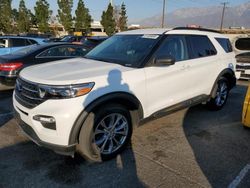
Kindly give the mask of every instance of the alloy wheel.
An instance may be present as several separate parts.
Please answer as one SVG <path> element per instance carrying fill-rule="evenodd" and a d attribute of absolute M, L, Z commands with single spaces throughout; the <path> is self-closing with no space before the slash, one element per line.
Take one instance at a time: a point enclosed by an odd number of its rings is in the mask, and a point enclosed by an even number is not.
<path fill-rule="evenodd" d="M 104 117 L 97 125 L 94 131 L 93 143 L 94 142 L 95 143 L 99 150 L 101 154 L 111 154 L 118 150 L 118 149 L 122 147 L 125 142 L 128 135 L 129 126 L 127 118 L 123 115 L 119 113 L 113 113 Z"/>

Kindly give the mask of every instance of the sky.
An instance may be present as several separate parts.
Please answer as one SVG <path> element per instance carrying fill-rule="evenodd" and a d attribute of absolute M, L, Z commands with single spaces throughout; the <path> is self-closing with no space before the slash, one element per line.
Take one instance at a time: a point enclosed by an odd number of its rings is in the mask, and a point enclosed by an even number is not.
<path fill-rule="evenodd" d="M 126 5 L 128 18 L 129 23 L 134 23 L 135 25 L 137 21 L 153 16 L 158 15 L 162 13 L 163 0 L 113 0 L 114 5 L 121 5 L 123 1 Z M 192 7 L 197 7 L 216 6 L 220 5 L 221 7 L 221 2 L 225 1 L 229 2 L 228 7 L 233 6 L 247 2 L 250 0 L 166 0 L 166 10 L 168 13 L 178 9 Z M 90 13 L 94 20 L 100 20 L 102 11 L 106 9 L 108 4 L 110 0 L 84 0 L 85 6 L 90 9 Z M 46 0 L 50 3 L 50 8 L 53 12 L 53 15 L 56 15 L 58 7 L 57 4 L 57 0 Z M 26 6 L 34 12 L 34 8 L 36 0 L 25 0 Z M 18 8 L 20 0 L 12 0 L 12 8 Z M 74 0 L 74 4 L 72 13 L 73 15 L 77 6 L 78 0 Z"/>

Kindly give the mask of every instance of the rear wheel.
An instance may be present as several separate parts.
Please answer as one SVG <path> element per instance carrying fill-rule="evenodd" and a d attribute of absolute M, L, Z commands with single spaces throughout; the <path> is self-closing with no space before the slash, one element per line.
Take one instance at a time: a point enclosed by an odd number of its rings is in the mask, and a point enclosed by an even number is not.
<path fill-rule="evenodd" d="M 91 112 L 84 123 L 81 129 L 79 138 L 79 142 L 78 151 L 86 158 L 92 161 L 101 161 L 111 159 L 124 150 L 131 137 L 132 131 L 131 118 L 128 110 L 124 107 L 118 104 L 111 104 L 113 105 L 108 105 L 100 107 L 99 110 Z"/>
<path fill-rule="evenodd" d="M 223 108 L 223 107 L 226 103 L 228 98 L 229 90 L 229 84 L 227 79 L 223 77 L 219 79 L 217 83 L 217 87 L 215 87 L 216 91 L 215 92 L 215 96 L 211 98 L 207 105 L 212 110 L 219 110 Z"/>

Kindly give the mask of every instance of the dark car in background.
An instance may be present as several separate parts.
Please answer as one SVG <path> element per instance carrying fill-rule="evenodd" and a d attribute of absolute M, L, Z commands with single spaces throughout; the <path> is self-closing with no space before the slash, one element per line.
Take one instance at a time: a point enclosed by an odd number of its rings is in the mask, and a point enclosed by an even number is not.
<path fill-rule="evenodd" d="M 0 91 L 3 90 L 11 89 L 14 87 L 16 78 L 20 70 L 28 66 L 35 65 L 47 62 L 77 57 L 81 57 L 85 55 L 88 51 L 83 45 L 79 45 L 67 43 L 49 43 L 42 45 L 35 45 L 24 48 L 11 54 L 0 56 Z"/>
<path fill-rule="evenodd" d="M 86 38 L 84 36 L 80 36 L 66 35 L 68 36 L 64 36 L 60 41 L 61 42 L 71 42 L 69 43 L 75 42 L 79 42 L 84 38 Z"/>
<path fill-rule="evenodd" d="M 84 38 L 80 41 L 83 46 L 90 50 L 92 49 L 107 39 L 109 37 L 103 36 L 91 36 L 93 37 L 88 37 Z"/>

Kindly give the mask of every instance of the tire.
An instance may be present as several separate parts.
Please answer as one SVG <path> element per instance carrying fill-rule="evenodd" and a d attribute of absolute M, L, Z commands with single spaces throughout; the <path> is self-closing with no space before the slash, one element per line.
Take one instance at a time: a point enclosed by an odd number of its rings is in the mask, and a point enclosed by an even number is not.
<path fill-rule="evenodd" d="M 131 138 L 132 132 L 132 123 L 130 113 L 124 106 L 117 104 L 109 104 L 111 105 L 100 106 L 97 111 L 90 112 L 87 118 L 83 124 L 79 136 L 79 143 L 77 147 L 78 152 L 86 159 L 93 162 L 100 162 L 111 159 L 115 157 L 125 149 Z"/>
<path fill-rule="evenodd" d="M 213 88 L 217 90 L 212 92 L 214 93 L 215 91 L 215 95 L 213 98 L 212 96 L 210 100 L 207 104 L 208 108 L 211 110 L 221 110 L 226 103 L 228 98 L 229 92 L 229 83 L 227 79 L 223 77 L 221 77 L 217 82 L 216 86 L 217 87 Z"/>

